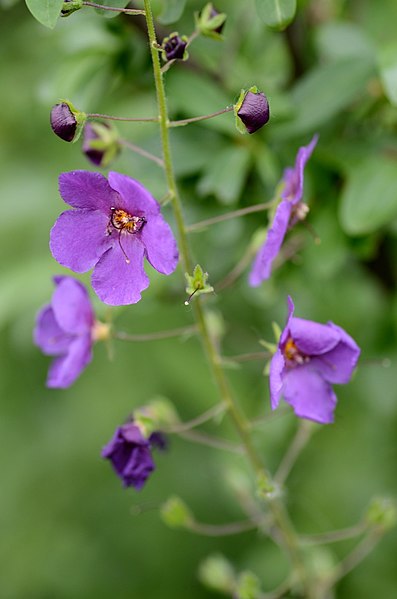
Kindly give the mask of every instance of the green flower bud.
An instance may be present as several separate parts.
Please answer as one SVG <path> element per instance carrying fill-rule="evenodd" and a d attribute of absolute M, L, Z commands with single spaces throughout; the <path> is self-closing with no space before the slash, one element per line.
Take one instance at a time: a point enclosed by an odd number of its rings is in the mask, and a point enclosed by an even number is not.
<path fill-rule="evenodd" d="M 194 519 L 187 505 L 177 496 L 172 496 L 162 506 L 160 511 L 163 522 L 172 528 L 189 528 Z"/>
<path fill-rule="evenodd" d="M 223 593 L 230 594 L 234 593 L 236 584 L 235 575 L 233 568 L 229 561 L 223 556 L 220 554 L 215 554 L 206 558 L 200 565 L 198 575 L 201 582 L 210 589 Z"/>
<path fill-rule="evenodd" d="M 257 576 L 253 573 L 249 571 L 245 571 L 240 573 L 238 578 L 237 585 L 237 596 L 241 599 L 259 599 L 261 595 L 261 587 L 260 582 Z"/>
<path fill-rule="evenodd" d="M 395 501 L 389 498 L 381 497 L 377 497 L 372 500 L 365 515 L 365 521 L 368 526 L 377 530 L 383 533 L 388 531 L 396 525 L 397 521 L 397 514 Z"/>
<path fill-rule="evenodd" d="M 189 296 L 188 300 L 185 301 L 185 305 L 189 305 L 189 304 L 194 294 L 200 295 L 201 294 L 210 293 L 214 291 L 213 287 L 207 283 L 208 273 L 204 272 L 200 265 L 196 265 L 193 272 L 193 276 L 185 273 L 186 282 L 187 280 L 186 292 Z"/>

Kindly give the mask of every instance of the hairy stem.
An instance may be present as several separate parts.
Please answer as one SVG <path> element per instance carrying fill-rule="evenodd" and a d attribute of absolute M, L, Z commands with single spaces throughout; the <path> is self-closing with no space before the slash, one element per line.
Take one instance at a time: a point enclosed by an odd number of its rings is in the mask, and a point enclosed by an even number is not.
<path fill-rule="evenodd" d="M 132 9 L 120 8 L 112 7 L 92 2 L 88 1 L 84 1 L 83 6 L 91 7 L 109 11 L 120 12 L 122 12 L 131 15 L 145 15 L 145 11 L 140 9 Z"/>

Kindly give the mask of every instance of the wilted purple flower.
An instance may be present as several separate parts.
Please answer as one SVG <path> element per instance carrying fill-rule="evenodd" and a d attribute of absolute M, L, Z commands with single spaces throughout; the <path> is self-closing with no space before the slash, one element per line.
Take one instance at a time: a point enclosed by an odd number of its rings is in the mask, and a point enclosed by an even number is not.
<path fill-rule="evenodd" d="M 34 334 L 34 341 L 46 355 L 55 356 L 48 373 L 47 386 L 53 388 L 66 388 L 72 384 L 91 360 L 95 321 L 94 314 L 88 294 L 85 288 L 79 281 L 67 276 L 55 276 L 54 281 L 56 287 L 52 297 L 51 303 L 43 307 L 38 314 Z"/>
<path fill-rule="evenodd" d="M 174 33 L 167 37 L 162 41 L 162 46 L 164 53 L 164 58 L 169 61 L 175 59 L 182 60 L 186 58 L 186 52 L 185 52 L 188 40 L 185 36 L 179 37 L 178 33 Z"/>
<path fill-rule="evenodd" d="M 284 186 L 281 193 L 281 201 L 278 206 L 272 223 L 268 231 L 266 239 L 256 256 L 254 263 L 249 276 L 249 284 L 254 287 L 259 286 L 262 282 L 270 277 L 272 264 L 279 252 L 288 229 L 295 225 L 299 220 L 303 220 L 307 214 L 308 208 L 302 201 L 303 192 L 304 170 L 306 163 L 310 157 L 319 137 L 315 135 L 309 144 L 300 148 L 297 154 L 295 165 L 294 167 L 285 169 L 283 179 Z"/>
<path fill-rule="evenodd" d="M 54 257 L 60 264 L 80 273 L 95 267 L 92 277 L 93 288 L 102 301 L 111 305 L 124 305 L 138 302 L 141 297 L 141 292 L 149 286 L 149 280 L 143 268 L 143 261 L 145 257 L 158 272 L 169 275 L 175 270 L 178 260 L 177 244 L 169 226 L 164 220 L 160 212 L 160 205 L 139 182 L 124 175 L 110 171 L 108 181 L 102 174 L 85 171 L 73 171 L 61 174 L 59 179 L 60 193 L 65 202 L 76 209 L 63 212 L 57 220 L 51 231 L 50 240 L 50 248 Z"/>
<path fill-rule="evenodd" d="M 92 123 L 88 122 L 84 127 L 82 150 L 86 157 L 96 166 L 105 167 L 115 158 L 121 149 L 118 134 L 114 127 L 107 123 L 103 122 L 96 122 Z"/>
<path fill-rule="evenodd" d="M 269 104 L 267 98 L 263 92 L 259 92 L 255 93 L 251 91 L 247 91 L 240 107 L 237 112 L 237 116 L 240 118 L 249 134 L 253 134 L 269 121 L 270 115 Z"/>
<path fill-rule="evenodd" d="M 294 304 L 289 296 L 288 301 L 289 314 L 286 325 L 280 337 L 278 348 L 271 361 L 270 368 L 270 393 L 272 410 L 276 409 L 282 396 L 292 406 L 297 416 L 325 424 L 333 422 L 333 414 L 337 400 L 331 385 L 348 383 L 360 355 L 360 349 L 352 338 L 341 328 L 331 322 L 322 324 L 294 317 Z"/>
<path fill-rule="evenodd" d="M 158 432 L 154 432 L 149 438 L 145 437 L 140 427 L 135 422 L 130 422 L 116 429 L 113 439 L 103 448 L 101 456 L 110 460 L 116 473 L 122 480 L 125 487 L 132 486 L 137 490 L 140 490 L 151 473 L 155 468 L 151 452 L 151 445 L 165 449 L 165 440 L 162 434 Z"/>

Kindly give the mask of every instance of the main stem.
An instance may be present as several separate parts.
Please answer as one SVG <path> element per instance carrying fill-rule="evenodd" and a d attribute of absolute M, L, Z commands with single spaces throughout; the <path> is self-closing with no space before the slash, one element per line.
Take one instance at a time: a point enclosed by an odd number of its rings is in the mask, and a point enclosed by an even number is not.
<path fill-rule="evenodd" d="M 179 236 L 182 267 L 186 272 L 191 272 L 193 263 L 188 242 L 185 224 L 172 161 L 169 132 L 170 122 L 168 116 L 167 102 L 158 51 L 156 50 L 157 42 L 150 0 L 144 0 L 150 50 L 152 59 L 159 115 L 160 128 L 164 163 L 166 178 Z M 237 405 L 230 389 L 229 384 L 222 367 L 222 361 L 207 324 L 201 302 L 201 298 L 197 297 L 193 304 L 196 319 L 201 335 L 204 348 L 209 362 L 221 397 L 228 410 L 243 444 L 247 456 L 254 471 L 264 487 L 271 488 L 271 480 L 266 471 L 263 462 L 251 440 L 249 423 Z M 303 587 L 307 588 L 306 575 L 301 560 L 297 536 L 290 522 L 287 514 L 281 501 L 274 498 L 268 503 L 270 508 L 283 536 L 285 545 L 290 555 Z M 310 589 L 306 588 L 307 599 L 311 597 Z"/>

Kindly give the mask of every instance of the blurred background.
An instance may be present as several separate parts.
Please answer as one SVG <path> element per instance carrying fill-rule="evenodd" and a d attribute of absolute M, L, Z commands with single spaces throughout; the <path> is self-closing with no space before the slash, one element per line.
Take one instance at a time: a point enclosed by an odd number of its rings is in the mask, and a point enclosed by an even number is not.
<path fill-rule="evenodd" d="M 48 250 L 49 229 L 65 206 L 57 193 L 57 177 L 63 170 L 92 169 L 77 144 L 67 144 L 54 136 L 49 125 L 49 109 L 61 98 L 68 98 L 82 111 L 131 116 L 155 116 L 152 78 L 143 18 L 104 18 L 89 8 L 59 21 L 53 31 L 34 21 L 22 0 L 0 0 L 1 72 L 0 99 L 1 214 L 0 381 L 1 494 L 0 593 L 1 599 L 164 599 L 216 597 L 197 580 L 197 565 L 210 553 L 223 553 L 241 570 L 250 566 L 268 590 L 283 581 L 288 565 L 275 545 L 255 532 L 217 540 L 167 528 L 159 518 L 159 505 L 174 493 L 182 497 L 202 522 L 225 523 L 243 517 L 230 489 L 231 470 L 245 471 L 245 462 L 230 454 L 172 438 L 168 453 L 156 456 L 157 469 L 142 492 L 125 491 L 99 451 L 133 409 L 159 395 L 173 400 L 182 419 L 193 418 L 219 401 L 198 341 L 194 338 L 135 344 L 114 342 L 112 361 L 103 345 L 95 347 L 95 360 L 71 388 L 63 391 L 44 388 L 49 361 L 31 342 L 36 312 L 52 295 L 51 275 L 67 272 L 56 264 Z M 240 136 L 230 114 L 172 132 L 175 163 L 189 224 L 232 209 L 270 200 L 285 167 L 293 164 L 297 149 L 318 132 L 321 138 L 306 170 L 305 196 L 310 206 L 309 222 L 321 239 L 318 247 L 303 225 L 291 232 L 288 243 L 292 256 L 258 289 L 248 288 L 246 270 L 235 284 L 207 300 L 226 356 L 261 350 L 259 339 L 273 340 L 271 321 L 284 325 L 287 293 L 294 298 L 297 316 L 323 322 L 331 320 L 348 330 L 362 348 L 361 365 L 352 383 L 339 389 L 335 425 L 319 427 L 296 465 L 288 484 L 288 504 L 300 533 L 317 533 L 357 523 L 373 496 L 396 494 L 397 392 L 396 376 L 397 278 L 397 46 L 395 40 L 396 0 L 301 0 L 294 23 L 283 33 L 272 32 L 257 16 L 254 1 L 217 0 L 216 8 L 228 14 L 223 43 L 199 38 L 190 48 L 190 61 L 174 65 L 166 76 L 171 117 L 184 118 L 218 110 L 236 101 L 242 87 L 257 85 L 270 98 L 271 122 L 254 136 Z M 181 272 L 163 278 L 147 265 L 151 285 L 138 305 L 111 310 L 116 329 L 132 333 L 149 332 L 191 324 L 191 309 L 183 306 L 185 295 Z M 261 213 L 215 226 L 191 237 L 196 260 L 208 271 L 215 287 L 242 257 L 257 228 L 266 226 L 266 215 Z M 366 560 L 337 586 L 335 598 L 395 598 L 397 536 L 392 531 Z M 251 418 L 270 413 L 264 362 L 250 362 L 229 370 L 243 408 Z M 296 428 L 296 420 L 289 411 L 257 428 L 255 440 L 271 470 L 276 468 Z M 140 179 L 158 199 L 166 192 L 160 168 L 126 150 L 110 167 Z M 177 3 L 174 15 L 158 0 L 152 3 L 160 18 L 159 39 L 175 30 L 189 35 L 194 27 L 193 13 L 205 4 L 195 0 Z M 153 152 L 161 153 L 155 124 L 119 124 L 123 137 Z M 353 543 L 343 542 L 317 552 L 313 559 L 317 567 L 344 557 Z M 101 319 L 110 313 L 92 296 Z M 221 435 L 233 440 L 234 432 L 225 422 Z M 169 206 L 165 217 L 172 223 Z M 80 278 L 89 285 L 89 274 Z"/>

